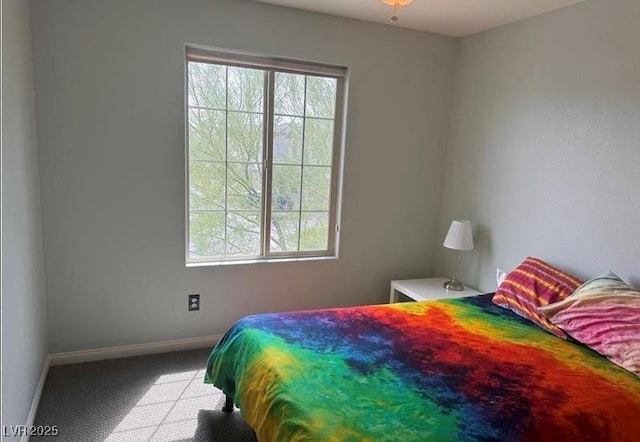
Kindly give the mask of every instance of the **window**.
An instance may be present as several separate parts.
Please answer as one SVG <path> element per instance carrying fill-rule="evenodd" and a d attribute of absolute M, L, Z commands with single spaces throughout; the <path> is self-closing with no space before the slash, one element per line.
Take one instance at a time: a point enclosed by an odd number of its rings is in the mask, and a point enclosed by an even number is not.
<path fill-rule="evenodd" d="M 346 68 L 227 53 L 188 47 L 186 52 L 187 186 L 187 264 L 245 260 L 334 256 L 338 237 L 337 208 L 342 133 L 341 126 Z"/>

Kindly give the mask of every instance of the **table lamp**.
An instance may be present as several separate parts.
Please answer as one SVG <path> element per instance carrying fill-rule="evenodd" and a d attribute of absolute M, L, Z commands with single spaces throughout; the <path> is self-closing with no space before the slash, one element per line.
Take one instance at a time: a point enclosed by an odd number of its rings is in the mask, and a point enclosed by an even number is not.
<path fill-rule="evenodd" d="M 459 265 L 460 263 L 460 251 L 467 250 L 472 250 L 474 246 L 471 224 L 469 221 L 463 220 L 453 220 L 443 243 L 444 247 L 458 251 L 457 252 L 457 256 L 455 270 L 452 279 L 444 283 L 444 288 L 447 290 L 458 291 L 464 291 L 464 285 L 456 279 Z"/>

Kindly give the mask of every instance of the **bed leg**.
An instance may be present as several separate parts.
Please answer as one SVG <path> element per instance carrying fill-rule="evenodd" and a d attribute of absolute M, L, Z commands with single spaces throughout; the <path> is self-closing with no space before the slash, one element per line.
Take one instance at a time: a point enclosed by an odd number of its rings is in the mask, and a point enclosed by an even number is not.
<path fill-rule="evenodd" d="M 229 396 L 225 394 L 225 404 L 221 410 L 228 413 L 233 412 L 234 408 L 234 403 L 233 399 Z"/>

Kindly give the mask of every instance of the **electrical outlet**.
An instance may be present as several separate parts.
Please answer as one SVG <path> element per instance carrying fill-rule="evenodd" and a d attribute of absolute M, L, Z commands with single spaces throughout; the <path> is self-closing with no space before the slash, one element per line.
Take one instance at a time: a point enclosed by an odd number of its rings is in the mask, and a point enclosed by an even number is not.
<path fill-rule="evenodd" d="M 189 295 L 188 296 L 188 311 L 199 311 L 200 309 L 200 295 L 198 294 L 191 294 Z"/>

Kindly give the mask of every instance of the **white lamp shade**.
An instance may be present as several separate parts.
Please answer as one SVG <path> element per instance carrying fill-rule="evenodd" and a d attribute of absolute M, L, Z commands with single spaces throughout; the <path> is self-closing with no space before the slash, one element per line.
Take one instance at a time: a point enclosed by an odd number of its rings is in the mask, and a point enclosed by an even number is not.
<path fill-rule="evenodd" d="M 456 250 L 472 250 L 474 246 L 471 224 L 469 221 L 463 220 L 453 220 L 444 241 L 443 245 L 448 248 Z"/>

